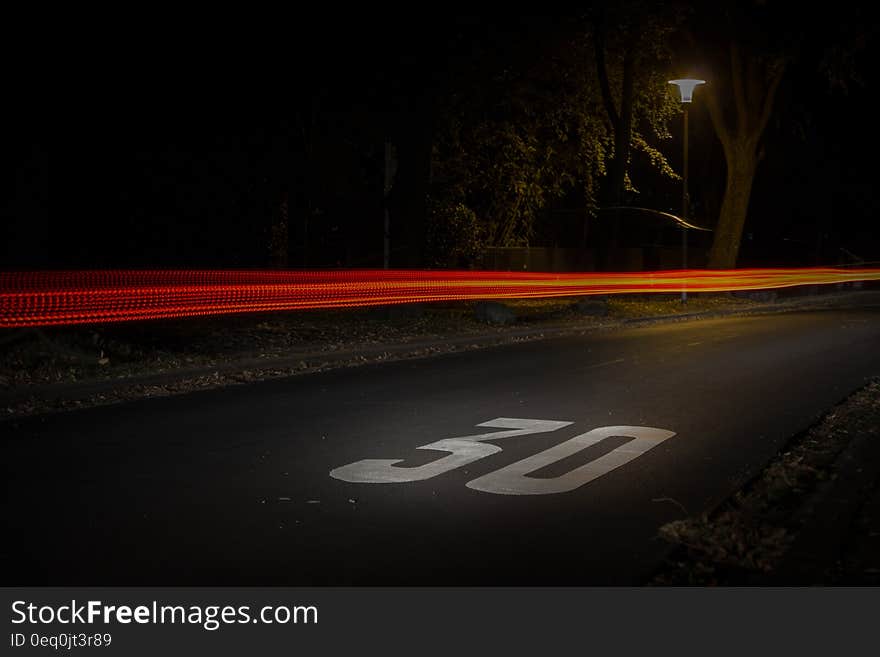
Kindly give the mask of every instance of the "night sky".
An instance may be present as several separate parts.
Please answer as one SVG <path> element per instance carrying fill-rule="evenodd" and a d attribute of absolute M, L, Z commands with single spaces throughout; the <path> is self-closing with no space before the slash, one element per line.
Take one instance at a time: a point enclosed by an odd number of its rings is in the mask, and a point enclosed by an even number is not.
<path fill-rule="evenodd" d="M 411 10 L 395 13 L 317 13 L 290 18 L 279 13 L 181 22 L 170 16 L 112 23 L 108 29 L 75 37 L 67 68 L 18 66 L 7 78 L 9 118 L 3 131 L 7 147 L 2 188 L 5 268 L 120 267 L 266 267 L 266 236 L 284 193 L 289 194 L 290 266 L 381 266 L 383 143 L 391 138 L 400 150 L 399 193 L 392 206 L 395 236 L 418 240 L 419 228 L 401 218 L 423 214 L 433 126 L 445 95 L 540 56 L 569 30 L 577 16 L 453 15 Z M 787 73 L 765 138 L 766 156 L 758 170 L 739 264 L 834 264 L 842 248 L 867 260 L 880 260 L 876 180 L 876 43 L 869 39 L 856 64 L 863 84 L 851 84 L 847 94 L 832 89 L 815 68 L 815 53 L 805 53 Z M 696 218 L 708 226 L 714 222 L 724 182 L 724 160 L 707 114 L 696 99 L 691 115 L 692 194 Z M 681 194 L 675 186 L 660 182 L 644 196 L 660 210 L 675 209 Z M 674 166 L 680 166 L 680 123 L 674 120 L 664 149 Z M 54 151 L 53 208 L 49 215 L 49 147 Z M 395 257 L 398 267 L 419 264 L 403 253 Z M 863 27 L 869 37 L 876 29 L 872 18 Z M 306 235 L 301 216 L 311 217 Z M 6 44 L 7 54 L 22 44 Z"/>

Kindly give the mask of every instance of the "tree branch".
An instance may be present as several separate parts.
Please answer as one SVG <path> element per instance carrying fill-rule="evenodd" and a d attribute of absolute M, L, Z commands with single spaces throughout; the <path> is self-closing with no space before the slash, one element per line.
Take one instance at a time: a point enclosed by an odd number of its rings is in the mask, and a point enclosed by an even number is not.
<path fill-rule="evenodd" d="M 610 120 L 616 131 L 619 127 L 620 119 L 616 110 L 610 88 L 605 57 L 604 38 L 603 28 L 597 24 L 594 42 L 595 52 L 597 68 L 602 98 Z"/>
<path fill-rule="evenodd" d="M 731 40 L 730 45 L 730 58 L 733 90 L 737 116 L 737 124 L 738 130 L 742 135 L 746 132 L 748 113 L 748 109 L 742 75 L 742 60 L 738 46 L 735 41 Z"/>
<path fill-rule="evenodd" d="M 764 96 L 766 68 L 757 61 L 755 57 L 748 57 L 746 65 L 746 79 L 745 83 L 748 117 L 759 117 L 761 113 L 761 109 Z"/>
<path fill-rule="evenodd" d="M 721 142 L 726 154 L 730 153 L 732 145 L 732 137 L 729 129 L 725 121 L 724 112 L 714 88 L 707 83 L 704 95 L 710 118 L 717 136 Z"/>
<path fill-rule="evenodd" d="M 755 134 L 759 138 L 766 127 L 770 117 L 778 87 L 784 75 L 786 64 L 784 60 L 778 60 L 770 82 L 770 84 L 764 99 L 763 105 Z"/>
<path fill-rule="evenodd" d="M 715 133 L 721 142 L 726 156 L 732 152 L 732 146 L 733 142 L 730 128 L 728 126 L 725 117 L 725 113 L 715 89 L 716 85 L 710 80 L 701 92 L 706 104 Z M 682 33 L 689 46 L 703 62 L 707 59 L 699 43 L 690 30 L 684 29 Z"/>

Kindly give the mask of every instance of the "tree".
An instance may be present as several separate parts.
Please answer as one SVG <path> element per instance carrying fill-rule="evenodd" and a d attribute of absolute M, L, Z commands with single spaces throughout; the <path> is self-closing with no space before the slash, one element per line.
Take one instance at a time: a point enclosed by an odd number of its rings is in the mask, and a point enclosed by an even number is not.
<path fill-rule="evenodd" d="M 762 6 L 745 7 L 725 6 L 721 20 L 716 16 L 713 25 L 723 25 L 723 31 L 709 31 L 707 36 L 724 45 L 711 50 L 699 44 L 691 31 L 686 32 L 687 40 L 706 62 L 711 60 L 709 82 L 700 92 L 705 101 L 713 127 L 721 143 L 727 167 L 725 188 L 708 262 L 709 268 L 730 268 L 735 267 L 757 167 L 764 156 L 762 139 L 772 112 L 777 93 L 791 56 L 790 44 L 772 43 L 766 39 L 755 39 L 746 26 L 764 22 L 768 18 Z"/>
<path fill-rule="evenodd" d="M 604 186 L 636 192 L 629 175 L 633 149 L 646 153 L 649 163 L 666 175 L 675 176 L 662 153 L 649 142 L 669 137 L 666 123 L 679 109 L 667 91 L 663 67 L 664 50 L 662 21 L 647 18 L 632 27 L 632 34 L 646 32 L 652 35 L 633 43 L 613 29 L 614 36 L 598 35 L 589 22 L 579 18 L 565 21 L 561 30 L 543 32 L 539 47 L 523 48 L 520 40 L 516 42 L 519 57 L 506 57 L 484 76 L 475 76 L 452 91 L 442 112 L 434 144 L 431 221 L 441 221 L 465 210 L 472 210 L 480 226 L 485 245 L 510 246 L 529 244 L 543 210 L 550 201 L 576 194 L 587 214 L 595 211 L 612 162 L 614 182 Z"/>
<path fill-rule="evenodd" d="M 825 26 L 807 12 L 792 12 L 789 7 L 764 0 L 756 0 L 750 3 L 727 3 L 714 12 L 697 16 L 698 30 L 685 30 L 687 42 L 703 61 L 711 62 L 707 76 L 709 83 L 699 90 L 705 101 L 713 127 L 721 143 L 727 167 L 725 188 L 708 262 L 709 268 L 732 268 L 736 265 L 754 181 L 760 163 L 765 157 L 764 135 L 774 110 L 780 86 L 786 73 L 797 60 L 819 56 L 816 64 L 831 84 L 843 85 L 853 74 L 852 46 L 861 41 L 864 35 L 856 29 L 848 34 L 829 34 Z"/>
<path fill-rule="evenodd" d="M 634 149 L 644 151 L 655 166 L 664 174 L 672 178 L 678 178 L 659 149 L 650 146 L 642 131 L 644 126 L 651 128 L 655 138 L 662 140 L 670 137 L 666 124 L 678 109 L 668 92 L 664 65 L 671 60 L 672 51 L 669 46 L 669 35 L 681 19 L 682 12 L 674 5 L 668 8 L 649 7 L 639 0 L 626 0 L 622 2 L 600 2 L 587 14 L 588 28 L 586 33 L 593 46 L 593 67 L 612 138 L 613 149 L 604 183 L 603 202 L 609 206 L 626 206 L 625 194 L 637 192 L 631 177 L 631 155 Z M 599 264 L 604 270 L 612 267 L 613 254 L 619 243 L 621 230 L 619 213 L 615 211 L 598 224 L 598 235 L 606 248 L 599 250 Z"/>
<path fill-rule="evenodd" d="M 606 145 L 601 144 L 603 126 L 594 113 L 585 113 L 582 108 L 594 103 L 584 97 L 585 86 L 577 71 L 572 71 L 553 53 L 547 51 L 546 38 L 540 46 L 505 40 L 505 35 L 496 35 L 492 57 L 481 59 L 482 67 L 462 77 L 445 98 L 434 139 L 430 224 L 473 214 L 479 225 L 478 236 L 484 246 L 512 246 L 529 244 L 540 212 L 550 198 L 561 196 L 580 180 L 590 198 L 595 174 L 602 168 Z M 445 228 L 428 226 L 432 234 L 447 234 Z"/>
<path fill-rule="evenodd" d="M 708 262 L 710 268 L 735 268 L 755 174 L 759 163 L 764 156 L 761 140 L 772 111 L 777 91 L 787 64 L 786 59 L 781 56 L 763 58 L 752 55 L 743 55 L 736 41 L 731 41 L 729 51 L 735 114 L 732 121 L 728 121 L 717 92 L 717 85 L 707 85 L 707 105 L 714 129 L 722 145 L 727 165 L 726 186 Z"/>
<path fill-rule="evenodd" d="M 642 124 L 648 124 L 659 139 L 669 138 L 667 123 L 677 108 L 667 92 L 664 65 L 672 59 L 669 36 L 681 20 L 682 12 L 673 5 L 669 8 L 650 7 L 638 0 L 623 2 L 600 2 L 587 16 L 589 28 L 586 33 L 593 46 L 593 64 L 602 102 L 613 137 L 613 148 L 607 172 L 605 197 L 608 204 L 623 204 L 625 191 L 633 191 L 629 173 L 632 149 L 645 151 L 662 172 L 675 177 L 660 151 L 649 146 L 642 133 Z"/>

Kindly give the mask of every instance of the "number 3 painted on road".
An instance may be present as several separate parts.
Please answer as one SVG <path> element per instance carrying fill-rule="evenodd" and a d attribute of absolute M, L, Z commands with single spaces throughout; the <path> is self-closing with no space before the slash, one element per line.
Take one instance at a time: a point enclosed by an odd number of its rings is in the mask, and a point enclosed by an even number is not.
<path fill-rule="evenodd" d="M 610 426 L 597 428 L 529 457 L 468 482 L 467 487 L 484 492 L 508 495 L 530 495 L 569 492 L 627 463 L 675 435 L 672 431 L 650 427 L 628 426 Z M 510 429 L 506 431 L 485 433 L 443 440 L 416 448 L 451 452 L 448 456 L 418 467 L 399 467 L 400 459 L 378 459 L 362 460 L 333 470 L 329 473 L 334 478 L 353 483 L 396 483 L 420 481 L 434 477 L 501 451 L 500 447 L 484 442 L 502 438 L 555 431 L 571 424 L 571 422 L 508 418 L 497 418 L 476 426 Z M 575 454 L 613 436 L 628 437 L 633 439 L 598 458 L 563 475 L 552 478 L 534 478 L 529 474 Z"/>
<path fill-rule="evenodd" d="M 506 431 L 484 433 L 442 440 L 416 448 L 428 450 L 447 451 L 451 455 L 418 467 L 396 467 L 403 459 L 372 459 L 359 461 L 333 470 L 329 473 L 334 478 L 353 483 L 399 483 L 426 480 L 501 451 L 499 446 L 484 443 L 484 441 L 553 431 L 572 424 L 571 422 L 508 418 L 498 418 L 476 425 L 480 427 L 490 427 L 510 429 Z"/>

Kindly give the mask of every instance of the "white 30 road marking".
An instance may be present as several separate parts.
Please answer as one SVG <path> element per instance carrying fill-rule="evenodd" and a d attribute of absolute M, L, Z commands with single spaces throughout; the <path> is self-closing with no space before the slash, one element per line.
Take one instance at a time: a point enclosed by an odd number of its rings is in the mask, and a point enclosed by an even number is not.
<path fill-rule="evenodd" d="M 490 493 L 512 495 L 530 495 L 569 492 L 631 461 L 676 434 L 671 431 L 648 427 L 626 426 L 611 426 L 594 429 L 544 451 L 468 482 L 466 487 Z M 634 439 L 600 457 L 565 474 L 554 478 L 534 478 L 526 475 L 573 455 L 612 436 L 629 437 Z"/>
<path fill-rule="evenodd" d="M 649 427 L 627 426 L 612 426 L 596 428 L 539 453 L 468 482 L 466 487 L 489 493 L 509 495 L 530 495 L 569 492 L 631 461 L 674 435 L 672 431 Z M 497 418 L 476 426 L 504 428 L 511 430 L 446 439 L 416 448 L 451 452 L 448 456 L 421 466 L 409 468 L 395 466 L 403 459 L 377 459 L 363 460 L 332 470 L 329 474 L 334 478 L 353 483 L 398 483 L 426 480 L 501 451 L 500 447 L 484 442 L 501 438 L 556 431 L 572 422 L 509 418 Z M 527 476 L 533 472 L 564 459 L 613 436 L 628 437 L 634 439 L 598 458 L 563 475 L 553 478 L 536 478 Z"/>
<path fill-rule="evenodd" d="M 571 425 L 571 422 L 508 418 L 498 418 L 476 425 L 480 427 L 491 427 L 511 429 L 507 431 L 493 432 L 447 439 L 416 448 L 450 452 L 449 456 L 418 467 L 395 467 L 404 459 L 372 459 L 359 461 L 330 471 L 332 477 L 348 482 L 359 483 L 399 483 L 426 480 L 501 451 L 501 447 L 483 442 L 484 441 L 553 431 Z"/>

